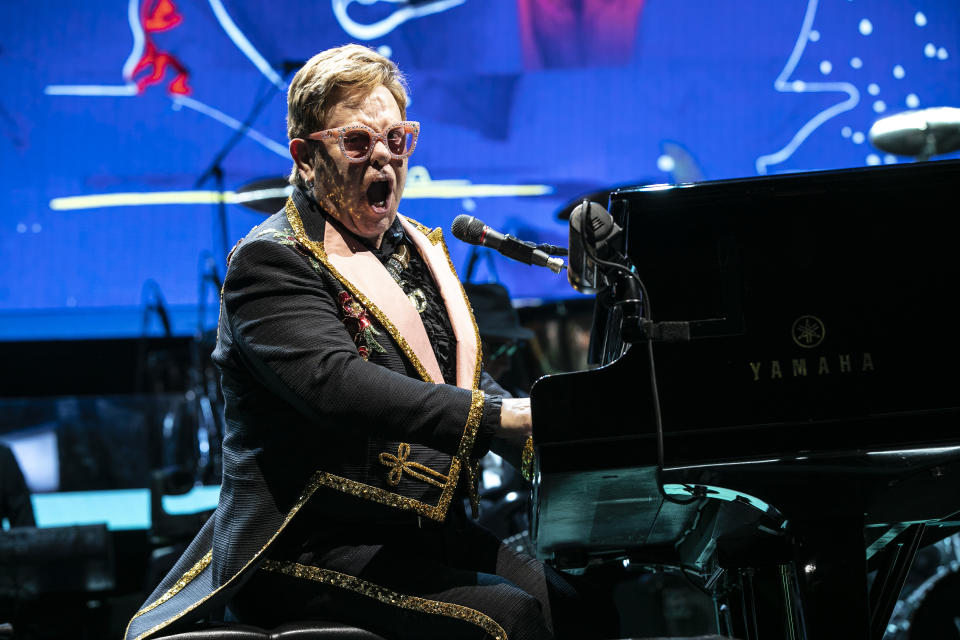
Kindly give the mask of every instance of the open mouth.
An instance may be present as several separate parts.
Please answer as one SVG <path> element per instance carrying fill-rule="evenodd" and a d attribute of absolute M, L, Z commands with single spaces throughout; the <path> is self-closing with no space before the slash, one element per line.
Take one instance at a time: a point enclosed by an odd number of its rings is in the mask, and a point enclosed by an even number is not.
<path fill-rule="evenodd" d="M 367 189 L 366 194 L 368 201 L 375 209 L 385 209 L 391 192 L 391 186 L 389 181 L 374 181 Z"/>

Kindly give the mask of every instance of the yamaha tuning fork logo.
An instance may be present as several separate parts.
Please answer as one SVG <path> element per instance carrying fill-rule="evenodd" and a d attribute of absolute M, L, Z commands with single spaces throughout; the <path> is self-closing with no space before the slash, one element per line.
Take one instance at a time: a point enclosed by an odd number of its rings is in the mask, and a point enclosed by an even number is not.
<path fill-rule="evenodd" d="M 803 348 L 813 348 L 818 346 L 823 342 L 826 332 L 825 324 L 816 316 L 808 315 L 804 315 L 793 322 L 792 329 L 793 341 L 799 346 Z"/>

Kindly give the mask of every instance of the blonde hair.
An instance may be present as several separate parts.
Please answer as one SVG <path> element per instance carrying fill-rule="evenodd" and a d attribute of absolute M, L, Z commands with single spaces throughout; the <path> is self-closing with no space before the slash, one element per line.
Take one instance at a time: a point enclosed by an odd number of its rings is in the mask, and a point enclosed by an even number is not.
<path fill-rule="evenodd" d="M 402 117 L 406 119 L 407 85 L 403 75 L 392 61 L 366 46 L 349 44 L 320 52 L 307 61 L 295 75 L 288 89 L 288 105 L 287 130 L 289 139 L 302 138 L 313 132 L 325 129 L 325 124 L 330 111 L 341 96 L 343 90 L 363 90 L 369 92 L 382 85 L 388 89 L 398 104 Z M 295 162 L 288 181 L 297 186 L 304 186 Z"/>

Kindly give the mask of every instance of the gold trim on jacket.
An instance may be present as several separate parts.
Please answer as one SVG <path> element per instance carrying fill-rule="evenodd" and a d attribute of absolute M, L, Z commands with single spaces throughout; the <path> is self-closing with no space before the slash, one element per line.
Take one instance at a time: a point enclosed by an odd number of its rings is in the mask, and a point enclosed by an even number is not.
<path fill-rule="evenodd" d="M 478 626 L 494 640 L 508 640 L 505 630 L 492 618 L 481 612 L 466 606 L 403 594 L 360 578 L 336 571 L 298 563 L 267 560 L 261 565 L 261 570 L 316 582 L 349 590 L 390 605 L 405 609 L 458 619 Z"/>

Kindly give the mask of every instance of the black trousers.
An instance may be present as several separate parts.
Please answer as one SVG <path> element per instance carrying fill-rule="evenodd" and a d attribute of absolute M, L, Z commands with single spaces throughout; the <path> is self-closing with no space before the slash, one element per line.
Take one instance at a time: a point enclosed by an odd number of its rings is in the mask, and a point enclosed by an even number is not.
<path fill-rule="evenodd" d="M 494 535 L 469 520 L 461 506 L 452 507 L 444 524 L 421 522 L 408 527 L 320 528 L 306 532 L 303 523 L 286 533 L 264 565 L 254 574 L 229 604 L 230 611 L 239 621 L 267 627 L 295 620 L 322 619 L 352 624 L 395 639 L 456 639 L 547 640 L 551 638 L 607 638 L 616 636 L 616 614 L 611 603 L 601 595 L 584 595 L 567 576 L 505 546 Z"/>

